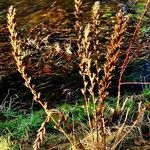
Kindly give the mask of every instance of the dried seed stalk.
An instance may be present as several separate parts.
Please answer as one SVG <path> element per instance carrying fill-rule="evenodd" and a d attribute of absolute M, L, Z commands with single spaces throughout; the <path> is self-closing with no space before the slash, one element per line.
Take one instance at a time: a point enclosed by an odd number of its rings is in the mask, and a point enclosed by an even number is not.
<path fill-rule="evenodd" d="M 82 0 L 74 0 L 75 5 L 75 9 L 74 14 L 76 19 L 75 26 L 74 26 L 77 36 L 77 44 L 79 50 L 80 48 L 82 37 L 82 26 L 81 21 L 83 12 L 82 9 Z"/>
<path fill-rule="evenodd" d="M 84 32 L 84 36 L 82 40 L 82 42 L 80 46 L 79 52 L 78 55 L 79 53 L 80 63 L 79 65 L 80 69 L 80 73 L 83 79 L 84 85 L 83 89 L 81 89 L 81 91 L 84 97 L 85 101 L 86 109 L 88 117 L 89 123 L 90 128 L 92 129 L 91 121 L 89 111 L 89 100 L 90 100 L 87 94 L 88 84 L 87 80 L 86 82 L 86 77 L 88 76 L 91 64 L 91 57 L 90 59 L 91 54 L 89 52 L 90 41 L 90 37 L 89 36 L 91 28 L 89 23 L 85 28 Z"/>
<path fill-rule="evenodd" d="M 125 32 L 128 19 L 127 15 L 126 17 L 121 11 L 116 15 L 117 23 L 114 28 L 114 33 L 112 34 L 110 43 L 107 47 L 106 57 L 106 61 L 104 65 L 104 75 L 102 79 L 99 83 L 100 90 L 99 91 L 99 98 L 97 114 L 99 118 L 100 122 L 103 122 L 101 126 L 102 127 L 103 137 L 103 148 L 106 149 L 106 136 L 104 116 L 104 108 L 105 110 L 104 101 L 105 99 L 108 94 L 107 90 L 110 84 L 111 84 L 111 80 L 113 75 L 112 73 L 114 70 L 116 66 L 116 63 L 120 53 L 119 49 L 122 43 L 123 35 L 124 31 Z"/>
<path fill-rule="evenodd" d="M 45 120 L 42 124 L 37 134 L 37 138 L 34 143 L 34 147 L 33 145 L 34 150 L 38 150 L 40 147 L 42 141 L 45 134 L 45 125 L 49 120 L 50 119 L 54 122 L 57 127 L 58 125 L 58 124 L 56 120 L 52 117 L 52 114 L 58 114 L 60 119 L 62 115 L 61 114 L 58 110 L 54 109 L 50 109 L 50 111 L 47 107 L 47 103 L 43 102 L 40 97 L 41 94 L 37 92 L 36 93 L 35 86 L 30 83 L 31 79 L 25 72 L 25 67 L 23 64 L 23 59 L 24 57 L 22 52 L 21 51 L 20 42 L 17 38 L 17 33 L 15 29 L 16 28 L 15 17 L 16 13 L 16 9 L 11 6 L 8 10 L 7 18 L 8 24 L 8 29 L 10 33 L 10 41 L 13 48 L 13 49 L 12 53 L 15 60 L 16 61 L 17 69 L 18 70 L 25 81 L 25 86 L 30 89 L 31 92 L 35 101 L 39 103 L 43 108 L 47 116 Z M 69 137 L 61 127 L 62 126 L 59 126 L 59 130 L 66 136 L 74 148 L 75 150 L 75 147 L 73 143 Z"/>
<path fill-rule="evenodd" d="M 11 6 L 8 11 L 7 17 L 8 21 L 8 27 L 10 34 L 11 46 L 12 44 L 13 49 L 12 53 L 15 60 L 16 61 L 17 69 L 20 73 L 24 79 L 25 81 L 25 86 L 29 88 L 33 95 L 35 101 L 41 104 L 41 105 L 45 110 L 46 113 L 47 111 L 47 107 L 46 103 L 45 103 L 40 99 L 40 95 L 42 94 L 36 92 L 35 87 L 35 86 L 30 83 L 31 79 L 30 76 L 29 78 L 25 72 L 25 66 L 23 64 L 23 59 L 24 57 L 22 52 L 21 51 L 20 42 L 17 38 L 17 33 L 15 29 L 16 28 L 15 17 L 16 12 L 15 8 L 12 7 L 14 6 Z"/>
<path fill-rule="evenodd" d="M 36 140 L 34 141 L 33 150 L 40 150 L 41 143 L 43 142 L 43 139 L 45 135 L 45 130 L 46 132 L 45 127 L 47 122 L 48 124 L 49 120 L 49 116 L 47 116 L 45 120 L 41 125 L 41 126 L 38 131 Z"/>

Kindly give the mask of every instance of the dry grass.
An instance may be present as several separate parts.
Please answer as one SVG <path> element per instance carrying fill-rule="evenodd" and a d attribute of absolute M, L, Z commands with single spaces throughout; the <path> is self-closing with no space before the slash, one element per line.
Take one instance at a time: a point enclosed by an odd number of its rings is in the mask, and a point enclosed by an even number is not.
<path fill-rule="evenodd" d="M 107 91 L 111 83 L 113 75 L 113 71 L 115 70 L 117 61 L 120 55 L 120 48 L 123 43 L 124 32 L 125 32 L 127 25 L 128 17 L 124 15 L 124 13 L 120 11 L 116 16 L 116 24 L 113 32 L 110 39 L 105 55 L 105 62 L 102 69 L 100 62 L 100 52 L 98 48 L 99 44 L 99 29 L 100 23 L 99 19 L 100 13 L 99 14 L 100 6 L 99 2 L 95 3 L 92 9 L 91 23 L 89 23 L 84 27 L 81 21 L 83 12 L 82 7 L 82 0 L 75 0 L 75 11 L 74 13 L 76 18 L 75 29 L 77 37 L 76 43 L 78 47 L 78 51 L 77 52 L 79 61 L 80 75 L 82 76 L 84 85 L 81 91 L 84 97 L 85 103 L 85 108 L 87 113 L 88 119 L 88 126 L 89 130 L 87 134 L 85 134 L 83 139 L 82 139 L 74 134 L 70 135 L 65 131 L 61 125 L 66 122 L 66 116 L 61 112 L 56 109 L 48 109 L 47 105 L 48 104 L 41 99 L 41 94 L 35 90 L 35 86 L 31 84 L 31 79 L 26 73 L 26 69 L 23 62 L 25 55 L 22 50 L 20 45 L 21 41 L 19 39 L 17 35 L 15 18 L 16 12 L 15 8 L 12 6 L 9 8 L 7 18 L 8 23 L 8 27 L 10 34 L 10 38 L 13 49 L 12 53 L 16 63 L 17 69 L 19 71 L 25 82 L 25 86 L 30 89 L 33 96 L 35 102 L 39 103 L 44 110 L 47 115 L 45 120 L 38 131 L 36 139 L 33 146 L 33 149 L 36 150 L 40 149 L 41 144 L 44 138 L 46 130 L 46 125 L 51 119 L 55 125 L 55 128 L 64 134 L 71 144 L 71 148 L 76 150 L 78 149 L 82 150 L 94 149 L 98 150 L 101 149 L 103 150 L 110 149 L 114 150 L 124 139 L 128 133 L 130 133 L 135 126 L 140 120 L 144 113 L 146 109 L 148 109 L 150 105 L 149 103 L 143 106 L 140 103 L 137 115 L 131 126 L 127 128 L 126 124 L 129 113 L 129 109 L 125 111 L 126 102 L 128 101 L 124 101 L 121 111 L 125 114 L 119 114 L 117 119 L 117 123 L 112 126 L 106 123 L 116 115 L 115 113 L 112 113 L 106 121 L 105 112 L 106 108 L 105 101 L 108 95 Z M 73 55 L 71 48 L 71 44 L 63 46 L 65 47 L 65 52 L 68 55 Z M 52 58 L 56 53 L 60 53 L 62 51 L 60 46 L 56 43 L 55 52 L 50 55 Z M 92 114 L 91 115 L 89 108 L 92 100 L 93 106 Z M 120 116 L 125 121 L 119 122 Z M 103 76 L 101 77 L 99 72 L 103 72 Z M 75 54 L 74 57 L 78 57 Z"/>
<path fill-rule="evenodd" d="M 37 137 L 34 143 L 34 147 L 33 145 L 34 150 L 38 150 L 40 146 L 42 141 L 43 141 L 43 137 L 45 134 L 45 124 L 49 121 L 50 117 L 60 131 L 64 133 L 72 144 L 73 145 L 72 141 L 70 139 L 66 134 L 62 128 L 60 127 L 59 122 L 56 121 L 52 116 L 52 114 L 59 114 L 58 119 L 59 117 L 62 122 L 62 113 L 61 113 L 57 110 L 51 109 L 50 111 L 47 107 L 47 103 L 42 101 L 40 97 L 41 94 L 36 92 L 35 87 L 35 86 L 31 84 L 31 79 L 25 72 L 25 66 L 23 64 L 23 59 L 24 57 L 22 53 L 20 45 L 20 41 L 17 38 L 17 33 L 15 29 L 16 26 L 15 19 L 16 10 L 15 10 L 12 5 L 9 9 L 7 17 L 8 19 L 8 28 L 10 33 L 10 37 L 12 48 L 13 46 L 13 51 L 12 53 L 16 62 L 17 67 L 17 71 L 18 70 L 25 81 L 25 86 L 30 89 L 30 90 L 33 95 L 34 100 L 40 104 L 43 108 L 46 114 L 47 114 L 47 118 L 45 120 L 42 124 L 39 130 L 38 129 Z"/>
<path fill-rule="evenodd" d="M 107 90 L 111 82 L 112 77 L 112 73 L 115 68 L 116 62 L 118 58 L 120 53 L 119 49 L 122 42 L 123 34 L 125 30 L 127 23 L 128 20 L 126 16 L 123 16 L 123 12 L 119 12 L 116 17 L 117 23 L 115 26 L 109 46 L 107 48 L 106 57 L 106 61 L 104 65 L 104 75 L 102 79 L 99 77 L 99 73 L 101 69 L 99 65 L 98 66 L 99 58 L 97 55 L 96 60 L 92 58 L 92 52 L 90 51 L 91 39 L 90 34 L 92 30 L 91 29 L 91 25 L 89 24 L 85 27 L 84 34 L 79 50 L 79 56 L 81 60 L 80 67 L 80 74 L 82 75 L 84 84 L 84 88 L 81 90 L 85 100 L 87 113 L 88 115 L 89 121 L 89 125 L 92 133 L 92 131 L 93 127 L 89 113 L 89 111 L 90 95 L 88 98 L 88 92 L 89 92 L 92 98 L 94 106 L 93 114 L 94 118 L 94 129 L 96 129 L 100 128 L 102 132 L 103 145 L 103 149 L 106 149 L 106 133 L 105 128 L 104 111 L 105 107 L 104 105 L 104 101 L 107 96 L 108 95 Z M 93 47 L 96 52 L 94 52 L 98 55 L 100 53 L 97 49 L 98 42 L 97 38 L 98 32 L 96 28 L 97 27 L 99 14 L 98 11 L 100 6 L 97 2 L 93 7 L 93 20 L 94 32 L 96 32 L 94 35 L 95 39 Z M 97 83 L 98 85 L 98 94 L 99 96 L 97 97 L 94 90 L 96 85 Z M 92 70 L 91 70 L 94 65 L 96 68 L 96 73 L 92 72 Z M 88 83 L 87 78 L 89 78 L 90 84 L 88 87 Z M 98 102 L 98 108 L 95 107 Z M 97 143 L 98 141 L 98 136 L 97 138 Z M 100 144 L 95 144 L 98 145 Z"/>

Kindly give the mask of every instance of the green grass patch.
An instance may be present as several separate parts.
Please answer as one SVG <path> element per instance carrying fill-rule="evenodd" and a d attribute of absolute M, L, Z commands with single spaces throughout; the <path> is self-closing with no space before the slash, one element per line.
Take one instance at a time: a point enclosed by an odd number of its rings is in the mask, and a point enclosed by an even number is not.
<path fill-rule="evenodd" d="M 143 94 L 146 100 L 149 100 L 150 98 L 150 86 L 145 86 L 147 87 L 143 90 Z"/>
<path fill-rule="evenodd" d="M 27 134 L 29 132 L 33 133 L 33 132 L 37 131 L 43 121 L 45 117 L 45 114 L 42 109 L 41 111 L 38 111 L 27 115 L 19 114 L 18 114 L 14 112 L 10 112 L 8 113 L 7 111 L 7 115 L 6 115 L 8 119 L 7 120 L 3 122 L 1 120 L 0 125 L 0 134 L 6 134 L 10 133 L 11 134 L 13 138 L 17 139 L 21 138 Z"/>
<path fill-rule="evenodd" d="M 87 115 L 86 114 L 85 108 L 83 107 L 86 107 L 82 104 L 78 104 L 72 105 L 66 103 L 59 106 L 60 111 L 64 112 L 64 114 L 68 114 L 70 119 L 75 118 L 76 121 L 80 122 L 81 120 L 81 122 L 85 121 Z"/>

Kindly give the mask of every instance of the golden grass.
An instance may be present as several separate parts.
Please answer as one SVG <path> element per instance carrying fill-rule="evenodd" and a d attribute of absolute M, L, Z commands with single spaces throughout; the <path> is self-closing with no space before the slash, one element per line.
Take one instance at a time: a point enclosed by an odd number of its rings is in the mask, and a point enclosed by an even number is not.
<path fill-rule="evenodd" d="M 104 75 L 102 79 L 99 83 L 100 90 L 99 91 L 99 99 L 98 106 L 99 104 L 98 112 L 98 116 L 100 115 L 102 121 L 103 139 L 104 139 L 103 144 L 106 145 L 106 136 L 104 116 L 104 111 L 105 107 L 104 105 L 104 101 L 108 94 L 107 90 L 109 87 L 111 83 L 112 75 L 113 77 L 113 72 L 116 66 L 117 61 L 120 53 L 119 49 L 122 43 L 123 35 L 123 34 L 125 31 L 127 24 L 128 19 L 126 15 L 125 17 L 122 12 L 119 12 L 116 16 L 117 23 L 116 24 L 114 30 L 114 32 L 111 37 L 110 43 L 107 48 L 106 57 L 106 61 L 104 65 Z"/>
<path fill-rule="evenodd" d="M 45 120 L 42 124 L 39 130 L 38 129 L 37 137 L 35 141 L 33 146 L 34 150 L 38 150 L 40 146 L 42 141 L 43 141 L 43 137 L 45 134 L 45 126 L 48 121 L 49 123 L 49 119 L 53 119 L 52 120 L 60 131 L 64 133 L 72 145 L 73 147 L 73 144 L 69 137 L 60 126 L 58 122 L 52 117 L 52 114 L 58 114 L 60 119 L 62 118 L 62 113 L 61 113 L 57 110 L 53 109 L 49 110 L 47 107 L 47 103 L 42 101 L 40 97 L 41 94 L 36 92 L 35 87 L 35 86 L 30 83 L 31 79 L 25 72 L 25 67 L 23 64 L 23 60 L 24 56 L 21 54 L 23 54 L 21 50 L 20 43 L 20 42 L 17 38 L 17 33 L 15 29 L 16 28 L 15 17 L 16 12 L 15 8 L 12 7 L 14 6 L 11 6 L 8 11 L 7 17 L 8 21 L 8 27 L 10 34 L 10 38 L 11 44 L 13 48 L 13 49 L 12 53 L 15 60 L 16 61 L 17 69 L 18 70 L 25 81 L 25 86 L 30 89 L 30 90 L 33 95 L 34 100 L 40 104 L 43 108 L 47 116 Z"/>
<path fill-rule="evenodd" d="M 106 57 L 106 61 L 104 65 L 104 76 L 100 80 L 99 73 L 101 69 L 99 65 L 98 66 L 99 59 L 98 61 L 99 57 L 97 55 L 96 59 L 97 60 L 93 62 L 92 54 L 90 50 L 91 40 L 90 34 L 91 32 L 91 25 L 89 24 L 85 27 L 84 34 L 79 50 L 79 56 L 81 60 L 80 67 L 80 73 L 83 78 L 84 86 L 85 87 L 81 90 L 85 100 L 87 113 L 89 120 L 89 125 L 92 132 L 93 125 L 92 125 L 89 113 L 89 109 L 90 97 L 87 96 L 89 92 L 92 97 L 94 106 L 94 112 L 93 116 L 95 117 L 94 119 L 94 123 L 95 123 L 94 127 L 96 130 L 98 125 L 97 121 L 101 121 L 101 125 L 103 144 L 103 149 L 106 149 L 106 133 L 105 128 L 104 111 L 105 107 L 104 105 L 104 101 L 108 94 L 107 91 L 111 82 L 112 77 L 112 73 L 115 68 L 116 63 L 120 53 L 119 48 L 122 43 L 123 34 L 126 28 L 127 23 L 128 19 L 126 16 L 124 16 L 122 12 L 119 12 L 116 17 L 117 23 L 114 28 L 114 32 L 112 35 L 110 43 L 107 48 Z M 95 33 L 94 36 L 96 38 L 93 46 L 96 51 L 95 53 L 98 55 L 97 46 L 98 42 L 97 40 L 97 36 L 98 32 L 96 28 L 98 22 L 97 20 L 99 16 L 98 12 L 99 8 L 99 4 L 95 3 L 93 7 L 93 24 Z M 98 91 L 99 96 L 97 98 L 94 89 L 96 84 L 96 80 L 99 88 Z M 96 66 L 96 74 L 91 71 L 93 64 Z M 90 87 L 88 87 L 87 76 L 89 79 L 90 83 Z M 96 108 L 96 103 L 98 103 L 98 108 Z"/>

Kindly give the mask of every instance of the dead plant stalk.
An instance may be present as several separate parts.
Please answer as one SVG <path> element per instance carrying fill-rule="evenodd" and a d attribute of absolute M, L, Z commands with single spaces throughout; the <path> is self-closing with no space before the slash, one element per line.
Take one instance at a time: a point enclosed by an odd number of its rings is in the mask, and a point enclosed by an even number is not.
<path fill-rule="evenodd" d="M 102 133 L 103 145 L 103 149 L 106 149 L 106 134 L 105 127 L 104 112 L 105 108 L 104 103 L 104 101 L 108 94 L 107 90 L 111 83 L 112 75 L 113 77 L 113 72 L 116 66 L 116 62 L 117 62 L 119 55 L 120 57 L 120 53 L 119 49 L 122 43 L 123 35 L 126 29 L 128 18 L 127 16 L 123 16 L 125 15 L 120 11 L 116 16 L 116 18 L 117 22 L 114 28 L 114 31 L 111 37 L 111 39 L 110 43 L 107 47 L 106 57 L 106 61 L 104 65 L 104 75 L 102 79 L 100 80 L 99 85 L 100 89 L 99 90 L 99 97 L 97 115 L 100 118 L 98 118 L 101 123 L 102 131 L 103 135 Z"/>
<path fill-rule="evenodd" d="M 55 109 L 48 109 L 47 107 L 47 103 L 43 102 L 40 97 L 41 93 L 37 93 L 35 89 L 35 86 L 31 84 L 31 77 L 27 77 L 29 76 L 25 73 L 25 67 L 23 64 L 23 58 L 24 58 L 23 54 L 21 50 L 20 43 L 20 41 L 17 36 L 16 27 L 15 17 L 16 13 L 16 9 L 11 6 L 8 11 L 7 18 L 8 25 L 8 29 L 10 33 L 10 41 L 13 48 L 13 49 L 12 53 L 15 60 L 16 61 L 17 69 L 18 70 L 25 81 L 25 86 L 30 89 L 31 92 L 33 96 L 34 100 L 35 101 L 39 103 L 43 108 L 47 116 L 45 120 L 42 124 L 39 130 L 38 129 L 37 137 L 34 143 L 33 148 L 35 150 L 39 150 L 42 142 L 45 135 L 45 127 L 46 123 L 48 123 L 50 119 L 52 120 L 59 131 L 61 131 L 67 138 L 74 149 L 76 150 L 76 148 L 69 136 L 66 133 L 60 125 L 59 120 L 58 122 L 53 118 L 52 114 L 58 114 L 59 117 L 57 118 L 60 118 L 60 122 L 63 116 L 64 117 L 62 113 Z"/>

